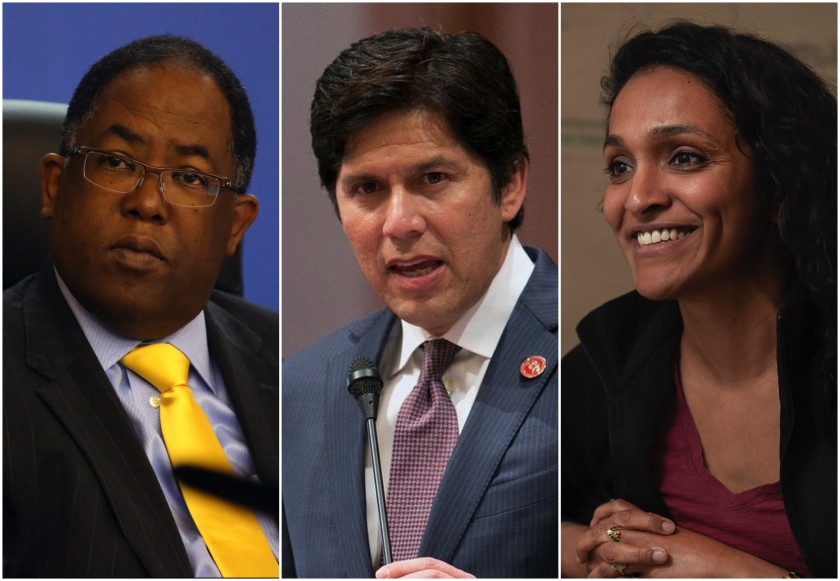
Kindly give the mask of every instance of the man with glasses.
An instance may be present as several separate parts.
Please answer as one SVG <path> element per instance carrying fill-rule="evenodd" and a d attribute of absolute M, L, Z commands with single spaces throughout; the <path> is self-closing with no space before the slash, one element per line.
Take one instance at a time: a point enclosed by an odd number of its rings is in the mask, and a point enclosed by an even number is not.
<path fill-rule="evenodd" d="M 63 127 L 61 154 L 47 154 L 41 162 L 42 216 L 51 221 L 49 264 L 4 294 L 4 576 L 75 577 L 278 576 L 278 533 L 276 515 L 254 510 L 191 486 L 173 467 L 195 467 L 274 487 L 278 477 L 278 315 L 213 289 L 224 257 L 233 254 L 258 212 L 258 201 L 246 192 L 252 172 L 256 141 L 253 117 L 245 91 L 232 71 L 215 55 L 194 41 L 168 35 L 137 40 L 105 56 L 87 72 L 72 97 Z"/>

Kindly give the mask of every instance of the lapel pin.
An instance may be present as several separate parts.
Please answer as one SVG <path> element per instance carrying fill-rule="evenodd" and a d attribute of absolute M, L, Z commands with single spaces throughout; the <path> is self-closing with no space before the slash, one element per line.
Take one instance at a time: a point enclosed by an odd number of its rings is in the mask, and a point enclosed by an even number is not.
<path fill-rule="evenodd" d="M 525 358 L 520 365 L 520 372 L 522 376 L 528 379 L 532 379 L 537 377 L 545 371 L 547 365 L 544 357 L 537 355 L 532 355 L 532 356 Z"/>

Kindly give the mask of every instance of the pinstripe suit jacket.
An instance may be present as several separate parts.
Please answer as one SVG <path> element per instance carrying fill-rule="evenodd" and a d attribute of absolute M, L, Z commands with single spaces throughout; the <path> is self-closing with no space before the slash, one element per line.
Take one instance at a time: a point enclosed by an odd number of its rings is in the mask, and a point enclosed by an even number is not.
<path fill-rule="evenodd" d="M 176 577 L 193 576 L 183 544 L 156 477 L 121 404 L 57 286 L 51 263 L 39 272 L 4 293 L 3 424 L 4 431 L 3 510 L 4 577 Z M 209 349 L 224 378 L 262 482 L 276 485 L 278 473 L 278 334 L 277 315 L 228 295 L 215 292 L 206 310 Z"/>
<path fill-rule="evenodd" d="M 557 267 L 546 254 L 533 249 L 526 249 L 537 265 L 509 320 L 440 485 L 421 544 L 420 555 L 435 557 L 481 577 L 557 577 L 557 358 Z M 391 328 L 398 319 L 387 309 L 362 319 L 283 362 L 282 480 L 283 502 L 283 577 L 371 577 L 373 573 L 367 535 L 364 482 L 365 425 L 356 404 L 345 388 L 350 361 L 362 355 L 378 361 Z M 529 355 L 544 355 L 549 366 L 537 379 L 526 379 L 519 372 L 520 363 Z"/>

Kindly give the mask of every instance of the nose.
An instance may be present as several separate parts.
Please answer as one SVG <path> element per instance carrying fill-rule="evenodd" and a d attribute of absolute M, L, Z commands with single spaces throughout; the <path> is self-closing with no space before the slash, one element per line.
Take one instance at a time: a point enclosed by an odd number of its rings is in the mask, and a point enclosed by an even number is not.
<path fill-rule="evenodd" d="M 387 237 L 398 239 L 406 239 L 417 238 L 424 232 L 426 225 L 421 209 L 421 200 L 401 186 L 396 186 L 390 192 L 386 203 L 385 216 L 383 227 L 383 234 Z"/>
<path fill-rule="evenodd" d="M 130 192 L 123 195 L 122 200 L 122 213 L 143 220 L 157 222 L 165 222 L 167 215 L 167 208 L 163 196 L 163 183 L 160 175 L 152 172 L 146 171 L 138 180 L 137 186 Z"/>
<path fill-rule="evenodd" d="M 634 171 L 630 184 L 630 191 L 624 205 L 626 211 L 638 216 L 647 216 L 667 207 L 671 204 L 671 198 L 664 180 L 658 168 L 654 165 L 640 163 Z"/>

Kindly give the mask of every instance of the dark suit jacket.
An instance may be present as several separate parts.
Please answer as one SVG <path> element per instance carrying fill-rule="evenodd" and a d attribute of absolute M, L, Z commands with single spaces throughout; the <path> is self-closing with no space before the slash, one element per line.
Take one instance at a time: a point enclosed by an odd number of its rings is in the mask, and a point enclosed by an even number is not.
<path fill-rule="evenodd" d="M 443 478 L 421 544 L 420 555 L 435 557 L 481 577 L 557 577 L 557 358 L 557 267 L 543 252 L 528 250 L 537 265 L 508 322 Z M 366 434 L 362 415 L 345 385 L 352 359 L 362 356 L 378 361 L 391 328 L 398 321 L 393 313 L 384 309 L 339 331 L 283 362 L 283 528 L 282 573 L 284 577 L 372 577 L 373 571 L 367 533 L 364 474 Z M 520 375 L 520 363 L 530 355 L 544 355 L 548 364 L 545 372 L 533 380 Z"/>
<path fill-rule="evenodd" d="M 39 273 L 4 292 L 3 424 L 4 464 L 3 512 L 4 576 L 65 577 L 176 577 L 193 576 L 185 549 L 162 491 L 124 409 L 57 286 L 51 263 Z M 205 311 L 209 349 L 224 378 L 262 482 L 276 485 L 278 472 L 278 315 L 227 295 L 215 292 Z"/>

